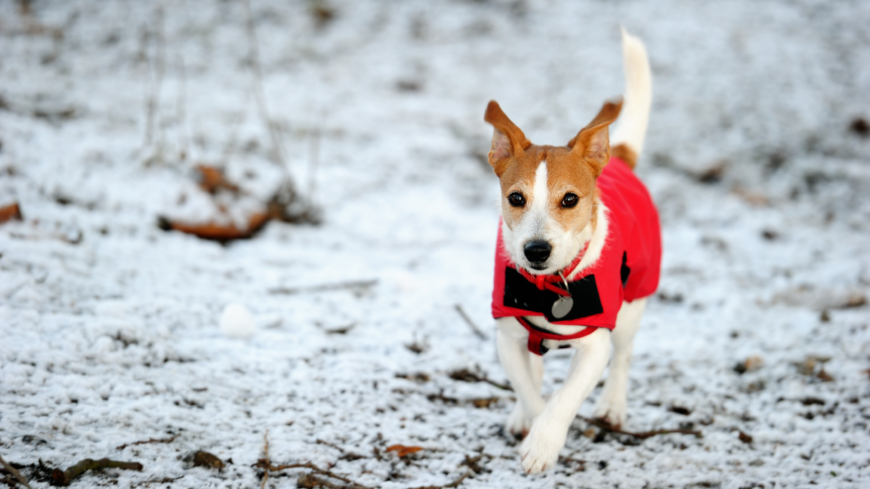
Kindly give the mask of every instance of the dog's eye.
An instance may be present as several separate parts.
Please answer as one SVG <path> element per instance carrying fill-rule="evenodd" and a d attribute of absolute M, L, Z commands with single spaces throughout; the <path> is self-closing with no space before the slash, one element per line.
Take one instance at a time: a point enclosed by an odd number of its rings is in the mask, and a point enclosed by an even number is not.
<path fill-rule="evenodd" d="M 579 200 L 577 195 L 572 193 L 567 193 L 563 198 L 561 204 L 562 208 L 572 208 L 577 205 Z"/>
<path fill-rule="evenodd" d="M 515 207 L 521 207 L 525 205 L 525 199 L 519 192 L 515 192 L 508 195 L 508 200 L 511 205 Z"/>

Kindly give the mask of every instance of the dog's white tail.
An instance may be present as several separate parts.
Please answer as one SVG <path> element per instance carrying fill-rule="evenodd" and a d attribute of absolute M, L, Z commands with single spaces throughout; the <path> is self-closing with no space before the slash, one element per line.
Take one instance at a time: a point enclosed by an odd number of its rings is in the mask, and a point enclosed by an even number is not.
<path fill-rule="evenodd" d="M 634 153 L 634 159 L 641 154 L 647 129 L 652 97 L 651 74 L 646 48 L 640 39 L 629 34 L 622 27 L 623 56 L 626 84 L 626 88 L 623 105 L 618 125 L 610 139 L 612 149 L 623 144 Z M 635 161 L 630 161 L 632 167 Z"/>

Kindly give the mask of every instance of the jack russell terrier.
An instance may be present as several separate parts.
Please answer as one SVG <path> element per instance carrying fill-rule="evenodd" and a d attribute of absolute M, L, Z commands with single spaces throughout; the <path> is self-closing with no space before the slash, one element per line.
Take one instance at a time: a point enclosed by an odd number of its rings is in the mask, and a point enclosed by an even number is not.
<path fill-rule="evenodd" d="M 523 469 L 531 475 L 553 467 L 565 443 L 567 431 L 581 405 L 598 382 L 613 352 L 610 370 L 593 415 L 617 427 L 625 421 L 627 381 L 632 345 L 648 297 L 658 288 L 662 242 L 658 214 L 647 189 L 632 171 L 643 146 L 651 103 L 651 75 L 645 47 L 640 40 L 622 31 L 626 84 L 625 103 L 605 103 L 598 115 L 565 146 L 533 145 L 493 100 L 488 104 L 484 120 L 495 127 L 488 159 L 500 181 L 502 193 L 502 216 L 496 252 L 492 311 L 498 327 L 497 342 L 498 357 L 519 399 L 506 425 L 510 433 L 525 437 L 520 449 Z M 569 347 L 577 349 L 564 384 L 546 400 L 541 395 L 543 367 L 542 355 L 550 349 Z M 611 141 L 608 127 L 623 110 L 623 117 Z"/>

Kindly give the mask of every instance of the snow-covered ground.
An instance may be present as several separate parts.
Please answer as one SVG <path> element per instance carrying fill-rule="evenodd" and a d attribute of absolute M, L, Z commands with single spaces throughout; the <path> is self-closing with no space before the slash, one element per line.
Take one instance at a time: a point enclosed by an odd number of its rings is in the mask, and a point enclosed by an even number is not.
<path fill-rule="evenodd" d="M 470 470 L 463 460 L 482 455 L 462 487 L 866 487 L 870 482 L 870 306 L 870 139 L 849 125 L 870 113 L 870 3 L 809 1 L 650 2 L 412 1 L 250 2 L 259 50 L 253 57 L 244 1 L 112 2 L 33 2 L 31 17 L 21 16 L 17 2 L 0 2 L 0 205 L 20 201 L 25 220 L 0 224 L 0 455 L 39 483 L 33 464 L 67 467 L 86 457 L 139 461 L 143 472 L 109 470 L 84 475 L 72 485 L 131 487 L 176 478 L 158 487 L 259 487 L 265 432 L 272 463 L 312 462 L 369 487 L 400 488 L 446 484 Z M 495 98 L 535 143 L 564 144 L 592 117 L 603 100 L 622 93 L 619 24 L 646 41 L 653 66 L 655 99 L 647 145 L 638 170 L 661 209 L 665 252 L 661 291 L 647 308 L 632 367 L 627 431 L 693 426 L 704 436 L 660 435 L 638 442 L 629 437 L 599 436 L 578 418 L 556 469 L 539 477 L 522 475 L 514 441 L 501 430 L 514 398 L 491 384 L 454 381 L 449 373 L 465 368 L 504 382 L 496 358 L 489 304 L 498 208 L 498 183 L 483 159 L 491 129 L 482 119 L 486 101 Z M 218 218 L 221 202 L 238 221 L 275 190 L 283 174 L 257 104 L 259 65 L 266 107 L 290 171 L 324 211 L 322 226 L 272 223 L 254 239 L 224 246 L 156 227 L 158 214 L 194 222 Z M 250 195 L 217 202 L 197 188 L 191 172 L 199 162 L 222 166 Z M 248 308 L 258 329 L 248 340 L 221 333 L 221 315 L 234 302 Z M 569 351 L 548 353 L 545 389 L 556 388 L 568 367 Z M 184 457 L 200 449 L 229 462 L 223 471 L 190 466 Z M 301 469 L 271 474 L 266 487 L 295 487 Z M 403 460 L 384 449 L 393 443 L 424 447 Z M 489 338 L 479 339 L 456 311 L 460 305 Z M 374 285 L 332 289 L 322 286 L 374 280 Z M 172 442 L 116 447 L 176 435 Z M 589 416 L 598 389 L 579 413 Z"/>

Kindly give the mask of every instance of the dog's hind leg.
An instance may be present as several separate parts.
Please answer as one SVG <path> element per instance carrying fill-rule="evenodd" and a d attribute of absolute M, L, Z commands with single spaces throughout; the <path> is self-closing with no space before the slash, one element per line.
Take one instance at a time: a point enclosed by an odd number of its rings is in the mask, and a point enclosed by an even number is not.
<path fill-rule="evenodd" d="M 638 329 L 647 299 L 640 299 L 629 303 L 625 302 L 619 312 L 617 317 L 616 326 L 611 336 L 614 349 L 609 370 L 601 396 L 596 404 L 593 416 L 601 419 L 614 426 L 620 426 L 625 422 L 627 407 L 627 399 L 628 377 L 634 337 Z"/>
<path fill-rule="evenodd" d="M 508 431 L 514 435 L 525 436 L 531 426 L 534 419 L 544 409 L 544 401 L 541 396 L 541 386 L 543 370 L 542 359 L 530 353 L 527 348 L 527 333 L 514 318 L 502 318 L 497 320 L 498 327 L 497 340 L 497 349 L 500 362 L 517 396 L 518 401 L 509 417 L 507 424 Z"/>

